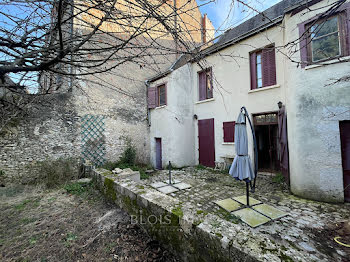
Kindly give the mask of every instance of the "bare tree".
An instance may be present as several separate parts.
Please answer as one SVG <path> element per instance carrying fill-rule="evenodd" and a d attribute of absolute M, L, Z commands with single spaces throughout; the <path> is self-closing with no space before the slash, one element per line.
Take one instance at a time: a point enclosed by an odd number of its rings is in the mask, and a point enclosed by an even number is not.
<path fill-rule="evenodd" d="M 193 14 L 198 11 L 197 5 L 193 5 L 193 1 L 180 1 L 182 5 L 174 5 L 168 1 L 124 0 L 120 1 L 114 0 L 95 0 L 89 1 L 55 0 L 32 1 L 15 0 L 13 1 L 0 1 L 0 78 L 4 80 L 5 76 L 9 75 L 16 85 L 36 85 L 38 77 L 46 73 L 54 73 L 59 82 L 61 76 L 75 77 L 106 72 L 130 62 L 145 66 L 157 68 L 160 55 L 165 60 L 171 60 L 168 55 L 192 51 L 194 47 L 200 45 L 201 35 L 201 21 L 193 20 Z M 57 84 L 56 89 L 61 87 Z M 211 1 L 202 2 L 206 4 Z"/>

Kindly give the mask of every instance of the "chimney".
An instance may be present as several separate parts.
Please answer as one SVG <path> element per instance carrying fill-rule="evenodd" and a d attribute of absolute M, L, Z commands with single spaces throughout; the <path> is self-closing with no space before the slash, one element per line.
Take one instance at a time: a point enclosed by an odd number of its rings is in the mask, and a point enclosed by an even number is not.
<path fill-rule="evenodd" d="M 207 42 L 206 35 L 206 24 L 207 14 L 204 14 L 202 18 L 202 22 L 201 26 L 202 28 L 201 27 L 202 31 L 201 29 L 202 37 L 202 43 L 206 43 Z"/>

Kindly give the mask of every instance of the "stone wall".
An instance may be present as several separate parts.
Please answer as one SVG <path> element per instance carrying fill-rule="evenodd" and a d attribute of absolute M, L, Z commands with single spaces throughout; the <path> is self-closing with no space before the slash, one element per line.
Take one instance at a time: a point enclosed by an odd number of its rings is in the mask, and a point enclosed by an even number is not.
<path fill-rule="evenodd" d="M 77 115 L 71 102 L 71 94 L 53 94 L 39 97 L 31 103 L 25 109 L 25 115 L 21 118 L 17 118 L 12 125 L 4 129 L 0 135 L 0 169 L 5 172 L 5 181 L 16 180 L 24 183 L 31 182 L 36 178 L 38 174 L 37 170 L 39 161 L 58 159 L 76 158 L 80 156 L 80 151 L 79 118 Z"/>
<path fill-rule="evenodd" d="M 90 171 L 85 175 L 90 175 L 93 179 L 98 187 L 108 200 L 118 205 L 131 215 L 132 221 L 141 225 L 147 232 L 151 236 L 159 241 L 173 253 L 185 261 L 220 261 L 224 262 L 235 261 L 260 261 L 257 259 L 259 250 L 250 250 L 241 246 L 237 245 L 235 240 L 236 232 L 231 228 L 232 224 L 212 214 L 200 215 L 194 211 L 197 207 L 184 207 L 181 202 L 177 199 L 162 193 L 146 185 L 136 182 L 103 169 L 92 170 L 90 167 L 85 169 Z"/>

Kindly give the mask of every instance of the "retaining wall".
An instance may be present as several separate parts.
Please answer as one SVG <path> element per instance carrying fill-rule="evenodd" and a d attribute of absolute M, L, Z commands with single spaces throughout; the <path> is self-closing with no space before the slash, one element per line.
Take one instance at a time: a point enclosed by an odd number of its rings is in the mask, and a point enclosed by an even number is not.
<path fill-rule="evenodd" d="M 102 169 L 92 169 L 86 168 L 100 190 L 108 199 L 126 211 L 131 215 L 132 222 L 136 222 L 143 228 L 153 237 L 159 241 L 173 253 L 180 256 L 185 261 L 259 261 L 255 258 L 259 254 L 254 251 L 242 248 L 238 245 L 235 239 L 240 226 L 232 228 L 232 224 L 212 214 L 196 214 L 196 207 L 189 206 L 170 196 L 164 194 L 148 186 L 117 175 L 109 171 Z"/>

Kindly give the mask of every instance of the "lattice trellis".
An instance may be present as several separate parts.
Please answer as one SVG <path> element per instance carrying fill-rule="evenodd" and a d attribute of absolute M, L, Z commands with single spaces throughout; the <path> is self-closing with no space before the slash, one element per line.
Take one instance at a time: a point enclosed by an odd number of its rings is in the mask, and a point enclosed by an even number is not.
<path fill-rule="evenodd" d="M 82 126 L 81 124 L 82 131 L 81 136 L 82 134 L 82 157 L 83 161 L 88 160 L 92 162 L 96 166 L 100 166 L 104 164 L 106 151 L 105 144 L 105 137 L 104 133 L 105 129 L 104 116 L 96 115 L 85 115 L 82 119 Z"/>

